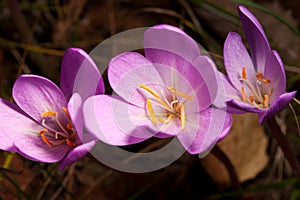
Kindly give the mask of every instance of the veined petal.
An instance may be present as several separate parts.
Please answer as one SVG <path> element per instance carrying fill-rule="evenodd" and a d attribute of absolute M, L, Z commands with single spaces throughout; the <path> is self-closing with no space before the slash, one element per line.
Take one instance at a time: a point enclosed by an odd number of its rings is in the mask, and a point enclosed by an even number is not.
<path fill-rule="evenodd" d="M 54 83 L 47 79 L 39 76 L 33 75 L 21 75 L 15 82 L 13 89 L 13 97 L 18 106 L 31 117 L 40 123 L 42 119 L 41 114 L 50 111 L 58 112 L 59 116 L 64 116 L 64 113 L 61 108 L 67 105 L 65 98 L 62 92 Z"/>
<path fill-rule="evenodd" d="M 227 109 L 226 101 L 233 99 L 239 100 L 240 98 L 240 92 L 236 90 L 234 86 L 231 83 L 228 77 L 229 76 L 227 76 L 220 72 L 215 73 L 217 74 L 218 92 L 216 97 L 213 103 L 213 105 L 220 109 L 224 110 L 228 110 Z"/>
<path fill-rule="evenodd" d="M 241 114 L 245 112 L 260 113 L 265 111 L 267 109 L 261 109 L 257 107 L 247 103 L 241 102 L 243 101 L 235 100 L 234 99 L 232 100 L 226 101 L 227 107 L 227 111 L 234 114 Z"/>
<path fill-rule="evenodd" d="M 68 104 L 68 110 L 72 121 L 77 133 L 76 139 L 75 141 L 76 145 L 82 145 L 88 143 L 89 143 L 92 141 L 96 141 L 97 139 L 94 135 L 86 131 L 88 130 L 84 129 L 83 110 L 83 105 L 82 100 L 79 94 L 75 93 L 76 94 L 73 94 Z"/>
<path fill-rule="evenodd" d="M 60 162 L 59 169 L 61 171 L 65 169 L 65 167 L 66 167 L 72 164 L 77 161 L 83 157 L 93 148 L 96 143 L 96 140 L 89 142 L 78 146 L 70 150 L 70 152 L 65 156 L 67 157 L 63 158 Z"/>
<path fill-rule="evenodd" d="M 78 93 L 74 93 L 76 94 L 73 94 L 70 100 L 69 100 L 67 108 L 74 126 L 77 132 L 77 136 L 80 138 L 80 142 L 82 141 L 83 127 L 83 114 L 82 107 L 83 105 L 81 97 Z"/>
<path fill-rule="evenodd" d="M 104 84 L 99 71 L 96 65 L 89 55 L 81 49 L 77 48 L 69 48 L 65 53 L 62 60 L 61 72 L 60 87 L 68 101 L 74 93 L 79 93 L 82 99 L 84 100 L 91 96 L 99 94 L 103 94 L 105 90 Z"/>
<path fill-rule="evenodd" d="M 179 56 L 170 52 L 154 49 L 148 49 L 148 56 L 153 57 L 155 53 L 158 54 L 154 57 L 161 57 L 158 63 L 153 63 L 156 69 L 159 73 L 167 87 L 172 87 L 179 91 L 183 92 L 190 95 L 195 94 L 199 103 L 199 109 L 201 110 L 205 109 L 210 106 L 216 94 L 217 86 L 215 71 L 215 67 L 212 61 L 208 57 L 204 56 L 198 56 L 192 64 L 188 62 Z M 195 110 L 193 111 L 197 112 L 200 110 Z M 209 84 L 212 87 L 208 87 Z"/>
<path fill-rule="evenodd" d="M 166 64 L 161 62 L 162 57 L 157 54 L 152 54 L 150 55 L 148 50 L 154 51 L 157 50 L 162 51 L 166 51 L 171 53 L 182 58 L 191 63 L 194 59 L 200 55 L 200 51 L 198 46 L 196 42 L 184 32 L 178 28 L 173 26 L 167 25 L 157 25 L 150 28 L 145 32 L 144 37 L 144 47 L 146 56 L 151 62 L 155 63 Z"/>
<path fill-rule="evenodd" d="M 263 29 L 261 25 L 254 15 L 246 8 L 243 6 L 239 6 L 238 9 L 239 16 L 241 20 L 243 27 L 244 31 L 246 35 L 250 50 L 251 55 L 254 65 L 255 68 L 257 72 L 264 72 L 266 58 L 269 51 L 271 51 L 268 41 L 266 37 Z"/>
<path fill-rule="evenodd" d="M 71 148 L 66 145 L 52 146 L 48 146 L 45 142 L 44 143 L 40 137 L 36 136 L 37 137 L 33 137 L 14 141 L 14 144 L 17 149 L 17 152 L 26 158 L 35 161 L 51 163 L 60 161 L 67 153 L 70 149 Z"/>
<path fill-rule="evenodd" d="M 194 133 L 188 132 L 184 132 L 184 131 L 177 136 L 180 141 L 190 154 L 199 154 L 203 153 L 208 150 L 209 150 L 222 138 L 229 132 L 232 122 L 230 115 L 224 111 L 211 108 L 202 111 L 198 113 L 199 117 L 199 125 L 197 131 Z"/>
<path fill-rule="evenodd" d="M 208 88 L 210 97 L 210 104 L 214 101 L 216 97 L 219 92 L 218 90 L 217 75 L 217 69 L 214 63 L 209 57 L 205 56 L 198 56 L 197 59 L 193 61 L 193 65 L 203 80 L 205 84 L 206 88 Z M 191 85 L 196 88 L 194 84 L 199 84 L 199 82 L 202 82 L 201 84 L 203 84 L 203 82 L 198 77 L 194 75 L 194 76 L 187 77 L 190 82 L 192 83 Z M 198 91 L 201 95 L 205 95 L 206 90 L 203 91 L 203 89 Z M 202 101 L 203 99 L 199 100 Z M 197 80 L 194 79 L 198 78 L 197 79 Z"/>
<path fill-rule="evenodd" d="M 110 61 L 108 69 L 108 76 L 110 84 L 116 93 L 126 100 L 130 102 L 130 96 L 139 88 L 141 84 L 153 83 L 160 84 L 164 84 L 159 74 L 156 70 L 154 66 L 144 57 L 141 54 L 133 52 L 126 52 L 115 57 Z"/>
<path fill-rule="evenodd" d="M 224 62 L 227 74 L 233 86 L 238 90 L 240 90 L 242 86 L 240 79 L 241 77 L 242 79 L 242 70 L 244 66 L 246 71 L 247 77 L 251 83 L 255 83 L 256 81 L 256 73 L 251 59 L 243 43 L 241 38 L 238 34 L 234 32 L 230 32 L 227 37 L 224 46 Z"/>
<path fill-rule="evenodd" d="M 0 149 L 7 151 L 15 151 L 17 150 L 14 145 L 14 141 L 19 140 L 21 140 L 32 137 L 37 137 L 39 133 L 39 131 L 43 129 L 43 127 L 41 126 L 33 120 L 26 116 L 20 108 L 19 108 L 14 104 L 2 99 L 0 99 L 0 108 L 1 112 L 0 119 L 1 128 L 0 141 Z"/>
<path fill-rule="evenodd" d="M 96 95 L 98 96 L 90 97 L 84 104 L 83 110 L 86 128 L 92 133 L 100 140 L 108 144 L 120 146 L 125 145 L 134 144 L 146 140 L 154 135 L 153 131 L 149 129 L 147 125 L 143 126 L 136 126 L 135 121 L 137 117 L 141 120 L 149 121 L 145 116 L 145 114 L 141 114 L 144 116 L 130 115 L 131 111 L 129 110 L 141 110 L 142 108 L 137 107 L 120 100 L 119 98 L 105 95 Z M 145 112 L 142 109 L 141 113 Z"/>
<path fill-rule="evenodd" d="M 296 91 L 292 92 L 283 94 L 276 99 L 266 111 L 258 114 L 260 124 L 262 125 L 264 122 L 264 121 L 273 116 L 285 108 L 293 99 L 296 94 Z"/>
<path fill-rule="evenodd" d="M 272 89 L 272 94 L 270 97 L 270 101 L 271 103 L 277 98 L 281 95 L 285 93 L 286 89 L 286 83 L 285 76 L 285 72 L 282 71 L 283 65 L 281 60 L 278 54 L 274 51 L 270 51 L 267 55 L 266 65 L 264 73 L 264 76 L 272 82 L 267 85 L 268 86 Z"/>

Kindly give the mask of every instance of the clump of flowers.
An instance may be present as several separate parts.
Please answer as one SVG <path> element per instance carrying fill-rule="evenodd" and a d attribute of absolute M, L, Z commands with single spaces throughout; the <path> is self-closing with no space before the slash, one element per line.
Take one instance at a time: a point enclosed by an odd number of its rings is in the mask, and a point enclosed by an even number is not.
<path fill-rule="evenodd" d="M 286 80 L 283 63 L 279 55 L 276 51 L 271 49 L 268 41 L 261 25 L 252 13 L 243 6 L 239 6 L 238 9 L 239 14 L 249 46 L 250 52 L 250 56 L 238 33 L 230 32 L 227 37 L 224 46 L 224 60 L 227 76 L 221 76 L 226 89 L 227 98 L 226 96 L 227 111 L 233 113 L 253 112 L 258 114 L 260 124 L 277 113 L 286 107 L 289 102 L 294 98 L 296 91 L 288 93 L 286 91 Z"/>
<path fill-rule="evenodd" d="M 16 81 L 13 87 L 13 97 L 16 104 L 11 103 L 3 99 L 0 99 L 0 109 L 2 113 L 0 120 L 2 131 L 0 135 L 0 148 L 7 151 L 16 152 L 29 159 L 35 161 L 52 163 L 55 162 L 60 162 L 60 170 L 84 156 L 92 147 L 95 143 L 95 140 L 90 140 L 83 144 L 80 139 L 83 127 L 82 116 L 82 101 L 91 95 L 88 82 L 74 94 L 73 87 L 77 72 L 80 71 L 88 73 L 92 82 L 97 83 L 98 90 L 95 94 L 102 94 L 104 91 L 103 82 L 99 73 L 94 63 L 88 55 L 80 49 L 71 48 L 66 51 L 62 61 L 61 88 L 57 87 L 54 83 L 44 77 L 33 75 L 21 75 Z"/>
<path fill-rule="evenodd" d="M 108 78 L 110 84 L 117 95 L 99 95 L 91 97 L 84 103 L 84 116 L 87 129 L 94 134 L 101 140 L 109 144 L 121 146 L 137 143 L 152 137 L 163 138 L 176 136 L 189 153 L 194 154 L 202 153 L 210 148 L 228 133 L 232 123 L 230 115 L 223 111 L 210 107 L 218 91 L 216 72 L 216 68 L 212 60 L 202 55 L 195 41 L 178 28 L 167 25 L 158 25 L 148 29 L 145 33 L 144 40 L 145 57 L 137 52 L 125 52 L 115 57 L 110 61 L 108 69 Z"/>

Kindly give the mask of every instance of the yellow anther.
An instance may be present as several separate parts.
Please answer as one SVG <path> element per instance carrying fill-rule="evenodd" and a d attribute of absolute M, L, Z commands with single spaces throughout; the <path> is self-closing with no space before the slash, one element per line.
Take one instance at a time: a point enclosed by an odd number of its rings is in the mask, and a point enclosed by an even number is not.
<path fill-rule="evenodd" d="M 166 123 L 166 120 L 165 120 L 161 117 L 156 118 L 158 119 L 158 121 L 162 123 Z"/>
<path fill-rule="evenodd" d="M 142 84 L 141 83 L 140 88 L 141 88 L 147 91 L 155 97 L 159 99 L 160 97 L 158 93 L 157 93 L 153 90 L 147 86 Z"/>
<path fill-rule="evenodd" d="M 68 108 L 62 107 L 62 109 L 65 114 L 68 118 L 70 121 L 71 119 L 70 114 L 69 113 L 67 109 Z"/>
<path fill-rule="evenodd" d="M 269 96 L 268 95 L 264 95 L 263 101 L 264 107 L 268 107 L 269 105 Z"/>
<path fill-rule="evenodd" d="M 43 113 L 42 112 L 41 116 L 44 117 L 55 115 L 58 113 L 54 111 L 48 111 Z"/>
<path fill-rule="evenodd" d="M 246 67 L 244 66 L 242 69 L 242 77 L 243 79 L 247 79 L 246 71 Z"/>
<path fill-rule="evenodd" d="M 242 92 L 242 98 L 243 102 L 246 102 L 247 100 L 247 98 L 244 87 L 242 85 L 241 91 L 242 89 L 241 94 Z"/>
<path fill-rule="evenodd" d="M 157 123 L 157 119 L 153 110 L 152 105 L 150 99 L 147 99 L 147 108 L 150 119 L 152 122 L 152 123 L 156 125 Z"/>
<path fill-rule="evenodd" d="M 186 117 L 184 104 L 182 104 L 181 107 L 180 117 L 180 121 L 181 129 L 184 130 L 186 122 Z"/>
<path fill-rule="evenodd" d="M 175 88 L 168 87 L 168 90 L 175 94 L 183 97 L 191 100 L 194 100 L 194 98 L 182 92 L 177 91 Z"/>

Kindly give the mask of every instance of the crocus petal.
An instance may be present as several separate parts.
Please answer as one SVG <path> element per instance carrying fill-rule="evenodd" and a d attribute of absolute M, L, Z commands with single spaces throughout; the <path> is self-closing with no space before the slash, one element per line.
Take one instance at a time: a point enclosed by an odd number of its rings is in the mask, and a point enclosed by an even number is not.
<path fill-rule="evenodd" d="M 270 102 L 272 102 L 282 94 L 285 93 L 286 89 L 286 83 L 285 76 L 285 72 L 282 72 L 283 65 L 279 56 L 275 51 L 270 51 L 267 55 L 266 66 L 269 66 L 267 67 L 266 67 L 264 72 L 264 76 L 272 82 L 269 84 L 272 90 L 272 94 L 270 100 Z"/>
<path fill-rule="evenodd" d="M 237 90 L 241 90 L 242 84 L 241 86 L 241 81 L 239 80 L 242 76 L 242 68 L 245 67 L 246 69 L 247 78 L 249 79 L 251 83 L 255 83 L 256 79 L 256 73 L 254 69 L 252 61 L 245 47 L 239 34 L 238 34 L 234 32 L 230 32 L 227 37 L 224 46 L 224 62 L 227 74 L 230 80 L 233 85 Z"/>
<path fill-rule="evenodd" d="M 292 92 L 283 94 L 276 99 L 266 111 L 267 112 L 259 113 L 259 121 L 261 125 L 269 118 L 273 116 L 277 113 L 284 109 L 293 99 L 296 94 L 296 91 Z"/>
<path fill-rule="evenodd" d="M 220 72 L 217 72 L 216 74 L 218 78 L 217 77 L 218 88 L 218 92 L 216 97 L 213 103 L 213 105 L 220 109 L 224 110 L 228 110 L 227 109 L 226 101 L 233 99 L 239 100 L 240 98 L 240 92 L 235 89 L 232 85 L 228 77 L 229 76 L 227 76 Z"/>
<path fill-rule="evenodd" d="M 206 108 L 211 104 L 213 99 L 215 98 L 217 87 L 216 77 L 213 63 L 208 57 L 204 56 L 199 56 L 194 60 L 193 64 L 191 64 L 185 60 L 175 54 L 165 51 L 154 49 L 148 51 L 148 56 L 155 57 L 161 57 L 157 63 L 154 63 L 155 68 L 159 73 L 167 87 L 171 87 L 176 88 L 177 91 L 183 92 L 190 95 L 195 92 L 199 105 L 199 109 L 202 110 Z M 206 86 L 209 84 L 211 87 Z M 200 110 L 195 110 L 196 112 Z M 203 77 L 206 76 L 206 78 Z"/>
<path fill-rule="evenodd" d="M 13 89 L 13 97 L 18 106 L 25 112 L 34 119 L 38 122 L 41 122 L 42 118 L 41 114 L 50 111 L 54 111 L 59 113 L 59 116 L 65 116 L 64 112 L 62 111 L 62 107 L 68 105 L 63 94 L 61 91 L 54 83 L 47 79 L 39 76 L 33 75 L 21 75 L 15 82 Z"/>
<path fill-rule="evenodd" d="M 132 93 L 136 91 L 142 83 L 143 84 L 151 83 L 164 84 L 160 76 L 151 63 L 144 57 L 140 54 L 133 52 L 126 52 L 115 57 L 110 61 L 108 69 L 108 76 L 110 84 L 116 93 L 126 100 L 130 102 L 130 97 Z"/>
<path fill-rule="evenodd" d="M 7 151 L 14 151 L 18 150 L 14 147 L 14 141 L 18 140 L 22 140 L 25 139 L 29 137 L 36 137 L 39 133 L 39 131 L 43 129 L 43 127 L 25 115 L 22 110 L 15 105 L 7 101 L 6 100 L 0 99 L 0 108 L 1 112 L 0 119 L 1 128 L 0 141 L 0 149 Z"/>
<path fill-rule="evenodd" d="M 98 96 L 90 97 L 84 104 L 83 109 L 86 128 L 92 133 L 100 140 L 108 144 L 115 145 L 119 146 L 132 144 L 140 142 L 145 140 L 149 138 L 155 134 L 145 126 L 136 126 L 130 117 L 140 117 L 138 116 L 129 116 L 129 110 L 142 109 L 135 106 L 129 104 L 120 100 L 116 97 L 113 97 L 105 95 L 96 95 Z"/>
<path fill-rule="evenodd" d="M 227 111 L 234 114 L 240 114 L 245 112 L 249 112 L 258 113 L 263 112 L 267 109 L 261 109 L 252 105 L 243 102 L 239 100 L 233 100 L 226 101 L 227 106 Z"/>
<path fill-rule="evenodd" d="M 61 171 L 65 169 L 65 167 L 66 167 L 72 164 L 77 161 L 83 157 L 93 148 L 96 143 L 95 139 L 94 141 L 89 142 L 76 147 L 69 152 L 66 157 L 62 159 L 59 166 L 59 170 Z"/>
<path fill-rule="evenodd" d="M 60 163 L 59 169 L 62 171 L 64 168 L 70 165 L 85 156 L 93 147 L 96 143 L 96 137 L 90 133 L 84 132 L 83 125 L 82 101 L 81 97 L 78 93 L 74 93 L 76 94 L 73 94 L 68 104 L 68 110 L 70 114 L 70 116 L 75 127 L 77 132 L 77 136 L 76 144 L 77 146 L 68 153 L 66 157 L 64 157 Z"/>
<path fill-rule="evenodd" d="M 69 48 L 65 53 L 62 61 L 61 72 L 60 87 L 64 94 L 67 100 L 69 100 L 73 93 L 79 93 L 83 100 L 84 100 L 91 96 L 99 94 L 103 94 L 105 90 L 103 81 L 96 65 L 89 55 L 81 49 L 77 48 Z"/>
<path fill-rule="evenodd" d="M 214 63 L 209 57 L 205 56 L 200 56 L 195 60 L 193 61 L 193 65 L 196 69 L 203 80 L 202 84 L 205 84 L 209 91 L 209 93 L 211 101 L 213 101 L 216 97 L 218 92 L 217 75 L 217 69 Z M 198 84 L 201 81 L 197 80 L 196 82 L 195 77 L 198 79 L 199 78 L 198 76 L 194 76 L 192 80 L 192 77 L 187 77 L 192 83 L 193 88 L 194 86 L 193 82 Z M 204 95 L 205 90 L 201 89 L 203 90 L 198 90 L 200 94 Z M 204 87 L 205 89 L 205 86 L 201 86 Z"/>
<path fill-rule="evenodd" d="M 174 54 L 182 58 L 191 63 L 194 59 L 200 55 L 200 51 L 198 46 L 196 42 L 184 32 L 178 28 L 173 26 L 167 25 L 158 25 L 150 28 L 145 32 L 144 37 L 144 47 L 146 56 L 151 62 L 164 64 L 160 62 L 161 56 L 156 57 L 158 54 L 151 56 L 148 54 L 150 49 L 166 51 Z"/>
<path fill-rule="evenodd" d="M 269 44 L 262 27 L 258 20 L 256 18 L 248 9 L 243 6 L 239 6 L 238 9 L 239 16 L 241 20 L 243 27 L 244 31 L 246 35 L 250 50 L 251 55 L 255 68 L 257 72 L 264 72 L 266 57 L 268 52 L 271 51 Z"/>
<path fill-rule="evenodd" d="M 18 140 L 15 141 L 14 144 L 17 149 L 17 152 L 28 159 L 35 161 L 51 163 L 60 161 L 67 153 L 70 149 L 69 147 L 65 145 L 53 146 L 48 146 L 45 142 L 44 143 L 40 137 L 37 136 L 35 137 Z"/>
<path fill-rule="evenodd" d="M 186 133 L 184 131 L 177 136 L 180 141 L 190 154 L 200 154 L 210 149 L 222 138 L 229 132 L 232 122 L 230 115 L 224 111 L 211 108 L 202 111 L 198 113 L 199 117 L 199 123 L 198 130 L 194 134 Z"/>
<path fill-rule="evenodd" d="M 76 141 L 81 143 L 83 135 L 83 118 L 82 105 L 82 101 L 81 97 L 78 93 L 74 93 L 76 94 L 73 94 L 69 102 L 68 103 L 68 110 L 72 121 L 75 128 L 77 132 L 77 135 L 79 139 L 79 141 Z"/>

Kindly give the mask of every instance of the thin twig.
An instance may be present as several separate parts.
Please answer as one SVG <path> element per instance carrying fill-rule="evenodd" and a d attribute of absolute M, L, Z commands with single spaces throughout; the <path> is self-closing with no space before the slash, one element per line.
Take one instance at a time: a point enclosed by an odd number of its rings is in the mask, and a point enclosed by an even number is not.
<path fill-rule="evenodd" d="M 299 183 L 300 183 L 300 167 L 297 159 L 295 154 L 290 145 L 288 141 L 282 132 L 275 118 L 273 117 L 267 120 L 267 124 L 271 131 L 278 144 L 282 150 L 284 154 L 285 157 L 289 163 Z"/>
<path fill-rule="evenodd" d="M 195 26 L 198 32 L 199 33 L 203 32 L 203 29 L 193 10 L 189 4 L 184 0 L 180 0 L 181 5 L 184 7 L 188 14 L 191 18 L 191 19 Z"/>
<path fill-rule="evenodd" d="M 298 132 L 299 137 L 300 135 L 300 131 L 299 120 L 298 120 L 296 112 L 293 107 L 291 103 L 289 103 L 289 106 L 292 112 L 295 119 L 296 124 Z"/>

